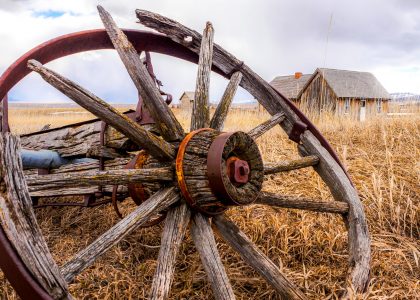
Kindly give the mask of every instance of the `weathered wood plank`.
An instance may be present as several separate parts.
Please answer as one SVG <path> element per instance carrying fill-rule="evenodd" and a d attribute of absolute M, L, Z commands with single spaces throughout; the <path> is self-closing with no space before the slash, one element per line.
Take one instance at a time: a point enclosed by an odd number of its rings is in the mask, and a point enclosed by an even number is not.
<path fill-rule="evenodd" d="M 285 118 L 284 113 L 277 113 L 268 120 L 262 123 L 248 132 L 249 135 L 254 139 L 256 139 L 268 131 L 276 125 L 282 122 Z"/>
<path fill-rule="evenodd" d="M 90 187 L 76 187 L 54 188 L 49 188 L 41 189 L 41 188 L 36 191 L 31 191 L 30 194 L 31 197 L 47 197 L 76 196 L 92 194 L 98 192 L 98 186 L 92 186 Z M 107 193 L 111 193 L 114 187 L 110 185 L 105 185 L 107 186 L 102 186 L 102 191 Z M 118 193 L 125 193 L 129 190 L 124 186 L 118 186 Z"/>
<path fill-rule="evenodd" d="M 238 71 L 232 75 L 223 95 L 210 122 L 210 128 L 220 131 L 222 131 L 230 107 L 238 87 L 242 79 L 242 74 Z"/>
<path fill-rule="evenodd" d="M 92 159 L 91 161 L 74 163 L 68 164 L 63 165 L 57 168 L 50 169 L 48 173 L 52 174 L 67 173 L 80 172 L 95 171 L 99 170 L 100 162 L 96 159 Z M 111 170 L 120 169 L 124 167 L 133 157 L 133 156 L 125 158 L 118 158 L 111 160 L 106 160 L 104 164 L 104 170 Z M 29 169 L 24 171 L 25 176 L 28 177 L 33 176 L 38 174 L 37 169 Z M 165 166 L 163 164 L 157 167 Z"/>
<path fill-rule="evenodd" d="M 94 193 L 98 190 L 98 186 L 78 187 L 66 187 L 50 188 L 44 185 L 43 188 L 36 187 L 37 191 L 32 191 L 32 187 L 29 187 L 30 191 L 30 196 L 35 197 L 62 196 L 69 195 L 81 195 Z M 58 168 L 49 169 L 50 174 L 72 174 L 76 177 L 79 172 L 81 174 L 98 171 L 100 165 L 98 160 L 93 160 L 91 161 L 64 165 Z M 122 170 L 133 157 L 129 157 L 127 158 L 117 158 L 113 160 L 106 160 L 104 166 L 105 171 L 112 170 Z M 170 163 L 162 163 L 153 158 L 149 158 L 143 167 L 144 169 L 155 168 L 168 167 Z M 36 169 L 24 170 L 25 177 L 29 179 L 39 175 Z M 143 182 L 144 188 L 148 191 L 150 185 L 151 191 L 156 191 L 155 187 L 151 187 L 151 185 L 158 186 L 159 181 L 154 182 L 156 183 Z M 109 193 L 112 192 L 113 185 L 102 185 L 102 190 Z M 124 185 L 120 185 L 118 189 L 119 193 L 126 193 L 127 189 Z"/>
<path fill-rule="evenodd" d="M 182 203 L 181 205 L 170 210 L 167 214 L 165 221 L 165 226 L 163 230 L 156 271 L 153 279 L 152 286 L 149 297 L 150 300 L 157 299 L 168 299 L 174 274 L 176 258 L 190 221 L 191 215 L 191 211 L 185 203 Z"/>
<path fill-rule="evenodd" d="M 110 38 L 113 44 L 126 68 L 140 94 L 143 99 L 146 106 L 158 126 L 161 133 L 164 138 L 169 141 L 181 140 L 184 136 L 184 132 L 180 123 L 179 123 L 171 110 L 163 100 L 155 83 L 150 76 L 146 68 L 143 64 L 137 52 L 133 46 L 128 40 L 126 36 L 118 27 L 108 12 L 103 7 L 99 6 L 98 7 L 99 14 Z"/>
<path fill-rule="evenodd" d="M 70 282 L 86 268 L 93 264 L 97 258 L 130 233 L 144 223 L 151 217 L 178 201 L 180 198 L 174 187 L 166 188 L 156 193 L 143 203 L 127 216 L 102 235 L 96 240 L 77 254 L 62 267 L 61 272 L 67 282 Z"/>
<path fill-rule="evenodd" d="M 95 158 L 112 159 L 126 156 L 120 153 L 113 148 L 108 147 L 99 145 L 94 145 L 96 146 L 92 146 L 87 150 L 86 155 L 86 157 L 91 158 Z"/>
<path fill-rule="evenodd" d="M 357 292 L 363 292 L 367 290 L 370 278 L 371 243 L 366 219 L 363 207 L 356 190 L 352 185 L 344 171 L 331 156 L 311 132 L 306 131 L 301 135 L 302 145 L 299 146 L 299 150 L 302 156 L 315 155 L 320 158 L 320 161 L 314 168 L 323 179 L 330 189 L 335 200 L 345 202 L 349 205 L 349 211 L 345 218 L 348 226 L 349 262 L 348 278 Z"/>
<path fill-rule="evenodd" d="M 0 187 L 1 185 L 0 193 L 1 225 L 7 236 L 10 241 L 26 266 L 37 280 L 51 296 L 54 299 L 72 299 L 66 283 L 53 259 L 39 227 L 34 213 L 32 207 L 32 203 L 24 178 L 20 156 L 18 155 L 19 149 L 19 139 L 11 134 L 7 133 L 5 134 L 0 134 Z"/>
<path fill-rule="evenodd" d="M 311 166 L 313 166 L 319 163 L 319 158 L 314 155 L 310 155 L 308 156 L 293 160 L 287 160 L 276 163 L 268 163 L 264 164 L 264 173 L 265 175 L 294 170 L 304 168 Z"/>
<path fill-rule="evenodd" d="M 213 291 L 215 299 L 219 300 L 224 299 L 235 299 L 234 293 L 217 249 L 216 242 L 214 238 L 213 232 L 208 219 L 198 212 L 193 216 L 193 220 L 191 228 L 191 233 L 196 247 L 200 255 L 200 257 Z"/>
<path fill-rule="evenodd" d="M 332 201 L 327 201 L 315 200 L 299 197 L 280 195 L 275 194 L 266 192 L 262 192 L 258 199 L 256 200 L 255 204 L 263 204 L 277 207 L 299 209 L 312 211 L 319 212 L 324 212 L 333 213 L 344 214 L 348 213 L 349 209 L 349 205 L 344 202 Z"/>
<path fill-rule="evenodd" d="M 157 158 L 164 160 L 172 160 L 175 156 L 175 151 L 173 146 L 146 130 L 126 116 L 121 113 L 101 99 L 69 80 L 49 69 L 43 66 L 38 62 L 31 59 L 28 63 L 28 67 L 32 70 L 40 74 L 42 78 L 78 104 L 118 130 L 123 133 L 134 142 Z"/>
<path fill-rule="evenodd" d="M 261 251 L 258 248 L 237 226 L 223 216 L 220 215 L 213 218 L 213 222 L 216 226 L 218 231 L 225 240 L 229 243 L 231 247 L 239 253 L 245 262 L 251 266 L 256 271 L 285 299 L 307 299 L 305 295 L 289 280 L 273 262 Z"/>
<path fill-rule="evenodd" d="M 100 153 L 93 153 L 100 145 L 101 120 L 95 119 L 93 120 L 74 124 L 63 127 L 50 129 L 45 132 L 36 132 L 20 136 L 22 148 L 30 150 L 39 150 L 43 149 L 55 151 L 59 153 L 61 157 L 73 157 L 88 156 L 99 157 Z M 108 125 L 105 132 L 105 146 L 117 150 L 123 154 L 126 150 L 134 151 L 140 148 L 121 133 Z M 123 113 L 129 117 L 133 115 L 134 111 L 130 110 Z M 145 125 L 143 128 L 147 129 Z"/>
<path fill-rule="evenodd" d="M 198 67 L 194 101 L 192 110 L 191 131 L 202 128 L 206 128 L 209 127 L 210 120 L 209 107 L 209 92 L 211 68 L 212 64 L 214 30 L 211 23 L 207 22 L 203 33 L 203 37 L 201 43 Z"/>
<path fill-rule="evenodd" d="M 172 167 L 164 167 L 166 168 L 134 169 L 111 170 L 77 173 L 66 173 L 42 175 L 27 177 L 26 179 L 30 192 L 58 188 L 87 186 L 94 185 L 118 185 L 132 183 L 163 181 L 174 181 L 174 172 Z"/>

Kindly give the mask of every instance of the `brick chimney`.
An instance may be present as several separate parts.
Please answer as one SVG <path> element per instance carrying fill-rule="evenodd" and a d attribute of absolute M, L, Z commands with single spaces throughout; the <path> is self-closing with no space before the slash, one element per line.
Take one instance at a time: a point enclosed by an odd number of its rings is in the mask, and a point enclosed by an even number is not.
<path fill-rule="evenodd" d="M 303 72 L 295 72 L 295 79 L 297 79 L 301 78 L 303 74 L 301 73 Z"/>

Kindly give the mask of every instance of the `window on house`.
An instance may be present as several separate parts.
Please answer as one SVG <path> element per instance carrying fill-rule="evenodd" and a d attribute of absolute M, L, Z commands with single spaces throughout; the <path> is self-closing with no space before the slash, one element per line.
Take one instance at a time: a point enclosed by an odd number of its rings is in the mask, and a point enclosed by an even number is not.
<path fill-rule="evenodd" d="M 350 109 L 350 99 L 345 99 L 344 108 L 344 113 L 347 114 L 349 113 Z"/>
<path fill-rule="evenodd" d="M 376 104 L 377 109 L 377 113 L 381 113 L 382 111 L 382 101 L 381 99 L 377 99 Z"/>

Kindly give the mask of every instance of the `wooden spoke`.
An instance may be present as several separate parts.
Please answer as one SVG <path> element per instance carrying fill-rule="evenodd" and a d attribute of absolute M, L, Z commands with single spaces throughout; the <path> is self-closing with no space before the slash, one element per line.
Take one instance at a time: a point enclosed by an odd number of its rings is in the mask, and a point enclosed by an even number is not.
<path fill-rule="evenodd" d="M 21 161 L 19 153 L 20 147 L 18 138 L 7 133 L 0 135 L 0 184 L 2 188 L 0 190 L 0 223 L 9 240 L 13 244 L 14 248 L 26 266 L 40 284 L 51 297 L 55 299 L 72 299 L 71 295 L 69 294 L 67 284 L 62 276 L 58 267 L 55 263 L 41 232 L 32 208 L 32 202 L 25 181 L 23 172 L 21 168 Z"/>
<path fill-rule="evenodd" d="M 248 132 L 249 135 L 254 139 L 256 139 L 265 133 L 276 125 L 282 122 L 285 118 L 284 113 L 277 113 L 268 120 L 264 122 Z"/>
<path fill-rule="evenodd" d="M 161 167 L 163 168 L 137 169 L 123 169 L 100 171 L 77 173 L 65 173 L 57 174 L 39 175 L 27 177 L 26 179 L 30 192 L 49 189 L 79 186 L 102 185 L 119 185 L 131 183 L 164 181 L 173 181 L 174 177 L 174 173 L 172 167 Z"/>
<path fill-rule="evenodd" d="M 208 277 L 210 283 L 214 294 L 215 299 L 235 299 L 233 291 L 220 257 L 217 248 L 212 229 L 208 220 L 201 213 L 196 213 L 193 218 L 191 229 L 191 233 L 196 247 L 200 255 L 201 260 Z"/>
<path fill-rule="evenodd" d="M 238 87 L 242 79 L 242 73 L 238 71 L 234 73 L 230 79 L 229 83 L 222 97 L 210 122 L 210 128 L 217 130 L 222 132 L 224 124 L 226 118 L 229 111 L 230 106 L 232 102 Z"/>
<path fill-rule="evenodd" d="M 315 200 L 297 197 L 291 196 L 278 195 L 271 193 L 266 192 L 262 192 L 258 199 L 253 203 L 258 204 L 262 204 L 279 207 L 299 209 L 312 211 L 319 212 L 324 212 L 333 213 L 344 214 L 348 213 L 349 209 L 349 205 L 347 203 L 338 201 L 329 201 Z"/>
<path fill-rule="evenodd" d="M 87 247 L 76 255 L 62 267 L 61 271 L 66 281 L 70 282 L 85 269 L 94 263 L 97 258 L 130 233 L 148 220 L 153 216 L 178 201 L 180 198 L 178 194 L 173 187 L 169 188 L 166 188 L 156 193 L 143 203 L 127 216 L 102 235 Z"/>
<path fill-rule="evenodd" d="M 256 271 L 265 278 L 268 283 L 285 299 L 307 299 L 305 295 L 289 280 L 273 262 L 263 253 L 258 248 L 235 224 L 221 215 L 213 217 L 213 221 L 222 237 L 229 243 L 232 248 L 240 254 L 244 261 L 252 267 Z"/>
<path fill-rule="evenodd" d="M 314 155 L 310 155 L 299 159 L 282 161 L 278 163 L 272 163 L 264 164 L 264 173 L 265 175 L 294 170 L 297 169 L 305 168 L 311 166 L 313 166 L 319 163 L 319 159 L 318 157 Z"/>
<path fill-rule="evenodd" d="M 293 124 L 298 118 L 291 108 L 286 104 L 284 100 L 279 100 L 280 96 L 276 93 L 274 89 L 244 63 L 226 51 L 220 46 L 214 43 L 213 66 L 217 67 L 221 72 L 227 75 L 239 69 L 244 76 L 240 84 L 244 88 L 249 92 L 266 108 L 269 113 L 273 115 L 281 111 L 285 112 L 287 118 L 281 124 L 287 134 L 291 131 Z M 201 35 L 197 32 L 173 20 L 158 14 L 149 11 L 137 9 L 136 14 L 140 23 L 166 35 L 174 41 L 183 45 L 193 52 L 198 54 L 200 50 Z"/>
<path fill-rule="evenodd" d="M 43 79 L 84 108 L 121 132 L 141 147 L 145 149 L 152 155 L 159 159 L 166 160 L 172 160 L 175 156 L 175 151 L 173 146 L 144 129 L 138 124 L 119 112 L 114 108 L 101 99 L 81 87 L 75 83 L 47 68 L 35 60 L 29 60 L 28 67 L 41 75 Z"/>
<path fill-rule="evenodd" d="M 210 76 L 212 63 L 213 49 L 213 41 L 214 31 L 211 23 L 207 22 L 206 26 L 203 33 L 201 44 L 198 67 L 196 86 L 193 106 L 191 124 L 191 131 L 202 128 L 209 127 L 209 122 L 210 118 L 209 111 L 209 94 Z"/>
<path fill-rule="evenodd" d="M 107 32 L 113 44 L 126 68 L 141 96 L 144 100 L 145 104 L 158 126 L 163 137 L 169 141 L 181 140 L 184 136 L 184 132 L 180 123 L 179 123 L 171 110 L 163 100 L 155 83 L 149 74 L 146 68 L 143 64 L 137 52 L 131 43 L 121 29 L 119 29 L 109 13 L 102 7 L 98 5 L 98 11 Z"/>
<path fill-rule="evenodd" d="M 174 273 L 176 258 L 189 223 L 191 215 L 191 211 L 185 203 L 169 211 L 166 217 L 164 230 L 163 230 L 156 271 L 154 276 L 151 290 L 149 298 L 150 300 L 157 299 L 168 299 Z"/>

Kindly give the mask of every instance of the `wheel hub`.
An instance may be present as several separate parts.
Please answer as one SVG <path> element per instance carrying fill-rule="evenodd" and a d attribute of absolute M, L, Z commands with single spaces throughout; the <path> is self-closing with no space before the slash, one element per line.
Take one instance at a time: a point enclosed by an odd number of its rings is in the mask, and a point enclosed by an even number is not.
<path fill-rule="evenodd" d="M 222 213 L 230 206 L 241 206 L 249 204 L 256 200 L 262 187 L 263 175 L 263 162 L 257 146 L 253 139 L 248 134 L 239 131 L 235 132 L 222 133 L 209 128 L 204 128 L 189 133 L 180 144 L 176 161 L 176 175 L 181 192 L 188 204 L 194 209 L 210 215 Z"/>

